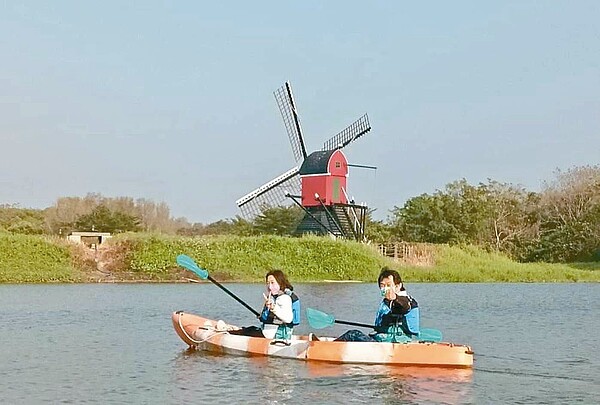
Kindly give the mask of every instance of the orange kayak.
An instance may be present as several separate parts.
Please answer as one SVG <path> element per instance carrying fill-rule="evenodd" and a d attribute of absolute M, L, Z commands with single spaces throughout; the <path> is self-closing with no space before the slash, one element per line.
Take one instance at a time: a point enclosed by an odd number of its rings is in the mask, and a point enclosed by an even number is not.
<path fill-rule="evenodd" d="M 443 342 L 438 343 L 413 341 L 406 343 L 352 342 L 333 341 L 334 337 L 319 337 L 318 341 L 309 340 L 309 336 L 293 336 L 289 341 L 284 341 L 230 334 L 226 331 L 233 326 L 203 317 L 178 311 L 172 314 L 172 322 L 177 335 L 191 348 L 221 353 L 251 356 L 269 356 L 296 359 L 306 361 L 317 361 L 337 363 L 380 364 L 401 366 L 470 368 L 473 364 L 473 352 L 470 346 Z"/>

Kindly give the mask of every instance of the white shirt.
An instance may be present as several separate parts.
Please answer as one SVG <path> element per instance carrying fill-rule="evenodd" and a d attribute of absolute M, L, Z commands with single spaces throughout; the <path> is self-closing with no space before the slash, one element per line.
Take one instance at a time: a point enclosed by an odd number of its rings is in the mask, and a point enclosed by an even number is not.
<path fill-rule="evenodd" d="M 272 311 L 276 315 L 275 323 L 291 323 L 293 320 L 292 299 L 289 295 L 284 293 L 276 297 L 275 301 L 275 305 Z"/>
<path fill-rule="evenodd" d="M 286 323 L 290 323 L 293 321 L 292 300 L 290 296 L 286 294 L 282 294 L 275 298 L 275 305 L 272 311 L 275 315 L 274 324 L 263 324 L 262 332 L 265 338 L 270 339 L 274 339 L 276 334 L 277 330 L 281 324 Z"/>

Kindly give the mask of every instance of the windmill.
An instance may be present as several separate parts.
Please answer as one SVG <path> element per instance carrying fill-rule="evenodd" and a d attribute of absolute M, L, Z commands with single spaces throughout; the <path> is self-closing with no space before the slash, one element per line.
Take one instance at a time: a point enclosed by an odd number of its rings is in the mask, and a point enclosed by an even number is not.
<path fill-rule="evenodd" d="M 321 150 L 308 154 L 290 84 L 286 82 L 281 88 L 277 89 L 274 93 L 290 142 L 296 165 L 287 171 L 237 200 L 236 203 L 246 218 L 251 218 L 259 214 L 266 208 L 285 205 L 290 199 L 304 210 L 305 214 L 297 228 L 296 234 L 310 233 L 325 234 L 360 240 L 364 240 L 364 228 L 368 206 L 356 204 L 348 198 L 346 183 L 349 166 L 359 166 L 349 164 L 341 149 L 353 142 L 371 130 L 367 114 L 363 115 L 349 126 L 325 142 Z"/>

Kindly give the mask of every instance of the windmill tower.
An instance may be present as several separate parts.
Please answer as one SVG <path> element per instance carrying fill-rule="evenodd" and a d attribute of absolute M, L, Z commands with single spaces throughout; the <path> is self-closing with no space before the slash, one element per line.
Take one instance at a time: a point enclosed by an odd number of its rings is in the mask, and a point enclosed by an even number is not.
<path fill-rule="evenodd" d="M 291 200 L 303 209 L 305 214 L 295 234 L 311 233 L 322 234 L 330 234 L 335 236 L 360 240 L 364 240 L 364 228 L 368 207 L 349 200 L 346 188 L 349 164 L 341 149 L 353 142 L 371 130 L 367 114 L 361 117 L 345 129 L 325 142 L 321 150 L 307 154 L 306 147 L 290 84 L 286 82 L 284 86 L 275 91 L 274 95 L 284 122 L 296 163 L 294 167 L 237 200 L 236 203 L 241 210 L 244 217 L 251 218 L 257 215 L 266 208 L 284 205 Z"/>

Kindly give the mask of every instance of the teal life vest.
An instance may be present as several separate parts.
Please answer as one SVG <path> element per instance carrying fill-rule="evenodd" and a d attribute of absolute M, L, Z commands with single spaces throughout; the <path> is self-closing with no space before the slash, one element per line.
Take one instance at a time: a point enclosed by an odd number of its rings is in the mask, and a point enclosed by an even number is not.
<path fill-rule="evenodd" d="M 292 291 L 286 288 L 285 293 L 291 296 L 292 302 L 292 307 L 293 317 L 292 326 L 296 326 L 300 324 L 301 308 L 300 300 L 299 299 L 297 295 Z"/>
<path fill-rule="evenodd" d="M 375 336 L 376 340 L 383 341 L 393 341 L 398 342 L 409 341 L 412 336 L 417 336 L 420 331 L 420 313 L 417 301 L 412 297 L 407 295 L 411 308 L 406 314 L 394 314 L 395 322 L 383 324 L 384 317 L 392 312 L 385 300 L 381 302 L 376 316 L 375 323 L 376 329 L 378 333 Z"/>
<path fill-rule="evenodd" d="M 285 293 L 291 297 L 292 303 L 292 307 L 293 319 L 291 323 L 285 324 L 287 327 L 292 328 L 300 324 L 301 307 L 299 297 L 292 291 L 286 288 Z M 275 316 L 265 305 L 259 318 L 261 322 L 270 324 L 274 323 Z"/>

